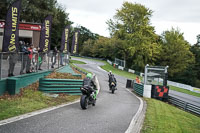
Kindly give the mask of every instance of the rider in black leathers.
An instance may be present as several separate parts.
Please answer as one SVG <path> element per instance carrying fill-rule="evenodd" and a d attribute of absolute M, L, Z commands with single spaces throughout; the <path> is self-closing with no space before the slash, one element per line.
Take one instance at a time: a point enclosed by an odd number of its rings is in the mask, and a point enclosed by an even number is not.
<path fill-rule="evenodd" d="M 111 90 L 111 83 L 114 82 L 115 83 L 115 87 L 117 86 L 117 82 L 115 77 L 114 76 L 110 70 L 108 75 L 109 77 L 109 87 Z M 117 89 L 118 88 L 116 88 L 116 89 Z"/>

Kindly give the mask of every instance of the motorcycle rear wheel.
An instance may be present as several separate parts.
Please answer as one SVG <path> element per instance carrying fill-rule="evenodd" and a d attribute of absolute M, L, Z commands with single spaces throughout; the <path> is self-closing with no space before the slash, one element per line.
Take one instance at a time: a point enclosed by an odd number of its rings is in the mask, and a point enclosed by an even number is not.
<path fill-rule="evenodd" d="M 87 109 L 88 107 L 88 100 L 89 100 L 87 96 L 86 95 L 82 95 L 80 100 L 80 104 L 82 109 Z"/>
<path fill-rule="evenodd" d="M 111 91 L 112 89 L 112 94 L 114 94 L 115 88 L 113 85 L 112 87 Z"/>

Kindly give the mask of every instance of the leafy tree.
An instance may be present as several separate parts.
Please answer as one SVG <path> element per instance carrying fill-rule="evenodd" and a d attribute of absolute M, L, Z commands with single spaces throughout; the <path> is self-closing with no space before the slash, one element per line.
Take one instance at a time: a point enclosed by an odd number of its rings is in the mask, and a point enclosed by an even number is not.
<path fill-rule="evenodd" d="M 188 42 L 184 39 L 183 34 L 184 33 L 180 33 L 180 31 L 173 28 L 169 31 L 164 31 L 162 35 L 162 47 L 160 61 L 160 65 L 167 66 L 169 66 L 169 77 L 172 77 L 179 73 L 180 73 L 184 72 L 189 65 L 194 62 L 194 56 L 190 50 L 190 46 Z"/>
<path fill-rule="evenodd" d="M 123 58 L 128 62 L 127 66 L 140 71 L 143 71 L 146 64 L 149 64 L 154 65 L 156 61 L 159 56 L 160 50 L 160 46 L 158 42 L 159 38 L 155 33 L 154 29 L 155 28 L 150 25 L 150 18 L 152 14 L 152 11 L 144 6 L 140 4 L 135 4 L 128 2 L 124 2 L 121 9 L 118 9 L 113 19 L 111 19 L 107 22 L 111 36 L 116 38 L 122 40 L 120 48 L 123 54 Z"/>
<path fill-rule="evenodd" d="M 74 31 L 79 31 L 80 33 L 79 40 L 78 38 L 79 47 L 78 52 L 80 53 L 83 48 L 83 45 L 85 41 L 90 40 L 88 39 L 94 40 L 98 39 L 99 35 L 91 32 L 90 30 L 85 27 L 81 26 L 78 26 L 74 28 Z"/>

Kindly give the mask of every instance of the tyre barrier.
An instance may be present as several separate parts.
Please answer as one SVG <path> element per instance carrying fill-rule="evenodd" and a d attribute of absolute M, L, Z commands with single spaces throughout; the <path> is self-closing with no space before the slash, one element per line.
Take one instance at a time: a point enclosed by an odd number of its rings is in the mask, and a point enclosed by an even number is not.
<path fill-rule="evenodd" d="M 50 93 L 65 93 L 71 95 L 81 95 L 81 93 L 80 88 L 81 88 L 83 84 L 83 80 L 79 79 L 56 79 L 44 78 L 40 78 L 39 83 L 39 90 L 43 92 Z"/>
<path fill-rule="evenodd" d="M 140 96 L 142 96 L 143 98 L 144 86 L 143 84 L 135 83 L 134 82 L 133 88 L 134 92 Z"/>

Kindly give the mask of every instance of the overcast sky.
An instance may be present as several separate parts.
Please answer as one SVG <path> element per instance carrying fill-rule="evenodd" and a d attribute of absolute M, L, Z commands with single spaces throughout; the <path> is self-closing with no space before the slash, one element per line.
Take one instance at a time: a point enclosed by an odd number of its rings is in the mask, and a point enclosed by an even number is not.
<path fill-rule="evenodd" d="M 116 9 L 120 9 L 124 1 L 129 1 L 135 3 L 139 3 L 150 9 L 154 11 L 151 20 L 152 26 L 155 26 L 156 33 L 160 35 L 163 31 L 172 29 L 170 27 L 179 28 L 182 33 L 184 33 L 185 38 L 191 45 L 197 42 L 196 36 L 200 33 L 200 0 L 58 0 L 58 3 L 62 4 L 66 8 L 66 12 L 69 13 L 69 17 L 71 21 L 75 22 L 75 26 L 77 25 L 81 25 L 91 30 L 91 32 L 97 33 L 103 36 L 109 36 L 109 31 L 107 30 L 108 26 L 105 22 L 116 14 Z"/>

